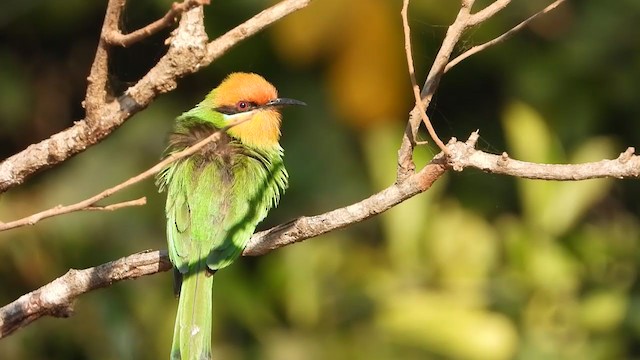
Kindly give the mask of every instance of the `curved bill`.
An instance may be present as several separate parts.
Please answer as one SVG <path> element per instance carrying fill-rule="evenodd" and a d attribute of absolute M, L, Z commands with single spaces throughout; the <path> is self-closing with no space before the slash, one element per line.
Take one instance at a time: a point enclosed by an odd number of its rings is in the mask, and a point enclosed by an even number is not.
<path fill-rule="evenodd" d="M 286 106 L 295 105 L 306 106 L 307 104 L 301 101 L 293 99 L 287 98 L 277 98 L 272 100 L 271 100 L 264 105 L 265 106 L 275 106 L 273 107 Z"/>

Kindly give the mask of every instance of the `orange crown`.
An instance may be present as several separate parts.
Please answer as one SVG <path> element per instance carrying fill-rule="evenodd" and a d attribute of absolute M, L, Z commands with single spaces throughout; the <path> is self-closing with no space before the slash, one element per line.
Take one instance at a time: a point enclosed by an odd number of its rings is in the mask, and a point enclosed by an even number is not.
<path fill-rule="evenodd" d="M 259 107 L 278 97 L 276 88 L 261 76 L 253 73 L 231 73 L 215 90 L 213 101 L 216 107 L 225 106 L 236 107 L 239 102 L 253 103 Z M 277 146 L 280 136 L 281 115 L 276 107 L 266 107 L 245 113 L 252 118 L 229 129 L 229 133 L 247 145 L 262 148 Z"/>

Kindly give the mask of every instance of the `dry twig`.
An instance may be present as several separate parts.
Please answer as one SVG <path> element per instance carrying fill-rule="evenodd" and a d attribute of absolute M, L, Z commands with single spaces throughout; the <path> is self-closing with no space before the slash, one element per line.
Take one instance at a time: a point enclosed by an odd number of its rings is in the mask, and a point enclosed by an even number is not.
<path fill-rule="evenodd" d="M 427 128 L 431 137 L 437 145 L 446 155 L 448 152 L 447 148 L 438 136 L 432 124 L 427 115 L 421 98 L 419 86 L 417 84 L 411 47 L 411 43 L 410 28 L 408 22 L 408 8 L 409 0 L 404 0 L 401 14 L 403 25 L 405 45 L 405 50 L 409 73 L 415 100 L 415 106 L 417 107 L 423 122 Z M 415 142 L 415 135 L 413 139 Z"/>
<path fill-rule="evenodd" d="M 413 150 L 416 144 L 416 137 L 420 123 L 423 119 L 424 109 L 428 108 L 455 47 L 464 33 L 467 29 L 489 19 L 509 4 L 511 0 L 497 0 L 481 10 L 473 14 L 470 12 L 476 0 L 462 0 L 460 9 L 453 23 L 449 27 L 427 77 L 420 96 L 422 103 L 422 107 L 417 104 L 410 113 L 409 119 L 398 154 L 397 178 L 400 182 L 415 171 L 415 165 L 413 161 Z M 425 122 L 430 134 L 433 138 L 432 130 L 428 128 L 431 122 Z M 410 49 L 407 49 L 407 56 L 410 60 Z M 406 11 L 404 7 L 402 17 L 406 17 Z M 408 26 L 405 26 L 405 38 L 408 31 Z M 408 7 L 408 0 L 405 0 L 404 6 Z M 437 136 L 434 140 L 438 144 Z M 404 24 L 407 21 L 403 19 Z"/>
<path fill-rule="evenodd" d="M 117 185 L 107 189 L 91 197 L 76 203 L 65 206 L 57 206 L 20 219 L 4 223 L 0 223 L 0 231 L 8 230 L 28 225 L 32 225 L 43 219 L 56 216 L 84 210 L 115 210 L 126 206 L 143 205 L 146 203 L 146 198 L 126 202 L 103 207 L 94 205 L 98 202 L 127 187 L 131 186 L 156 174 L 166 166 L 175 161 L 193 154 L 197 152 L 210 142 L 218 140 L 222 133 L 248 119 L 241 119 L 232 123 L 226 127 L 215 132 L 206 138 L 186 149 L 171 155 L 167 157 L 147 170 Z"/>
<path fill-rule="evenodd" d="M 566 1 L 564 0 L 557 0 L 542 10 L 533 15 L 501 35 L 487 42 L 473 47 L 459 55 L 448 63 L 445 69 L 445 73 L 465 59 L 490 47 L 496 45 L 505 41 L 512 37 L 516 33 L 521 30 L 531 22 L 540 16 L 545 14 L 553 10 Z"/>
<path fill-rule="evenodd" d="M 430 70 L 420 95 L 424 109 L 428 108 L 434 93 L 444 72 L 444 69 L 453 51 L 455 46 L 468 26 L 469 17 L 471 8 L 475 0 L 464 0 L 456 18 L 453 23 L 448 29 L 439 51 L 436 56 Z M 415 172 L 415 164 L 413 161 L 413 152 L 416 142 L 416 137 L 421 120 L 421 109 L 416 105 L 410 113 L 409 118 L 398 154 L 397 181 L 402 181 Z"/>
<path fill-rule="evenodd" d="M 110 26 L 116 25 L 116 28 L 110 28 L 103 36 L 105 41 L 110 45 L 116 45 L 124 47 L 130 46 L 146 38 L 175 23 L 177 17 L 183 13 L 197 6 L 209 5 L 211 0 L 186 0 L 180 3 L 174 2 L 169 10 L 163 17 L 144 27 L 127 34 L 123 34 L 116 23 L 110 23 Z M 122 6 L 124 6 L 124 1 L 122 0 Z"/>
<path fill-rule="evenodd" d="M 132 279 L 170 269 L 171 265 L 166 252 L 162 253 L 158 251 L 149 251 L 131 255 L 108 263 L 84 270 L 70 270 L 64 275 L 36 290 L 22 296 L 10 304 L 0 308 L 0 338 L 6 337 L 15 331 L 44 316 L 67 317 L 72 316 L 74 300 L 82 294 L 100 288 L 109 286 L 114 283 L 123 280 Z"/>
<path fill-rule="evenodd" d="M 107 78 L 108 72 L 108 45 L 104 37 L 110 29 L 116 28 L 121 16 L 123 0 L 109 0 L 101 37 L 91 71 L 88 78 L 89 84 L 84 104 L 87 112 L 85 119 L 77 121 L 73 126 L 54 135 L 0 162 L 0 193 L 20 184 L 33 174 L 43 169 L 60 163 L 104 139 L 133 115 L 150 104 L 157 95 L 175 89 L 178 79 L 188 74 L 193 73 L 206 66 L 226 52 L 231 47 L 286 15 L 305 7 L 309 4 L 312 0 L 285 0 L 260 13 L 212 42 L 209 42 L 204 29 L 202 7 L 197 7 L 183 13 L 167 53 L 159 61 L 145 76 L 123 94 L 114 97 L 108 94 Z"/>

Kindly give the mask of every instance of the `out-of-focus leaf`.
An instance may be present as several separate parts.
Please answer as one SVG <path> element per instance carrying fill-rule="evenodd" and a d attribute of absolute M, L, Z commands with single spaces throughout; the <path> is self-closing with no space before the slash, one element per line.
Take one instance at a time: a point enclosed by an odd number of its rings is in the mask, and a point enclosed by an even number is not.
<path fill-rule="evenodd" d="M 448 290 L 459 292 L 461 297 L 470 303 L 481 304 L 485 302 L 486 293 L 482 290 L 486 285 L 490 271 L 495 265 L 497 259 L 498 247 L 497 236 L 488 223 L 482 218 L 468 211 L 461 208 L 456 203 L 444 202 L 436 211 L 436 218 L 427 230 L 427 252 L 429 261 L 433 263 L 436 273 L 440 275 L 438 282 Z"/>
<path fill-rule="evenodd" d="M 348 2 L 333 0 L 314 3 L 298 14 L 286 18 L 274 27 L 273 37 L 276 48 L 286 60 L 299 65 L 307 65 L 321 58 L 326 60 L 328 68 L 328 85 L 335 105 L 344 119 L 353 125 L 361 128 L 384 122 L 395 121 L 398 116 L 406 114 L 411 104 L 409 95 L 410 85 L 407 71 L 400 18 L 392 4 L 384 1 L 354 0 Z"/>
<path fill-rule="evenodd" d="M 442 192 L 446 183 L 446 178 L 440 179 L 426 192 L 406 201 L 382 214 L 380 218 L 387 241 L 390 259 L 393 265 L 397 270 L 412 273 L 424 271 L 424 237 L 425 227 L 433 221 L 432 204 Z M 404 126 L 399 123 L 389 123 L 364 129 L 361 134 L 364 152 L 375 189 L 382 189 L 394 183 L 396 175 L 397 160 L 396 156 Z M 424 162 L 427 155 L 424 146 L 416 149 L 415 162 Z"/>
<path fill-rule="evenodd" d="M 271 34 L 274 46 L 283 60 L 298 66 L 305 66 L 329 55 L 344 45 L 343 38 L 344 32 L 351 13 L 351 2 L 346 2 L 339 0 L 325 0 L 311 3 L 309 7 L 297 13 L 293 16 L 288 16 L 274 24 Z"/>
<path fill-rule="evenodd" d="M 339 251 L 340 242 L 348 241 L 338 235 L 330 235 L 323 241 L 310 243 L 284 250 L 279 264 L 283 273 L 287 275 L 285 279 L 283 295 L 289 321 L 302 328 L 314 328 L 322 318 L 321 312 L 322 294 L 321 290 L 325 279 L 336 274 L 339 268 L 346 260 L 346 251 Z"/>
<path fill-rule="evenodd" d="M 528 303 L 521 310 L 521 323 L 524 328 L 519 358 L 528 359 L 586 359 L 590 358 L 587 334 L 578 324 L 579 317 L 578 306 L 574 297 L 563 294 L 556 296 L 542 292 L 534 292 L 529 298 Z"/>
<path fill-rule="evenodd" d="M 503 117 L 503 125 L 510 155 L 518 160 L 542 163 L 555 163 L 554 150 L 555 139 L 542 118 L 534 109 L 524 103 L 514 102 L 505 109 Z M 522 196 L 522 205 L 527 218 L 533 225 L 540 226 L 541 218 L 548 206 L 549 201 L 556 195 L 557 188 L 556 184 L 546 181 L 536 181 L 524 179 L 518 179 L 518 187 Z"/>
<path fill-rule="evenodd" d="M 553 155 L 553 147 L 556 140 L 540 114 L 535 111 L 531 106 L 521 102 L 513 102 L 508 105 L 504 111 L 503 120 L 503 126 L 510 154 L 519 160 L 526 161 L 544 163 L 554 162 L 555 158 Z"/>
<path fill-rule="evenodd" d="M 577 290 L 580 282 L 580 269 L 579 265 L 574 257 L 559 245 L 544 238 L 535 239 L 535 235 L 531 234 L 529 241 L 538 240 L 536 244 L 531 244 L 526 255 L 526 270 L 530 280 L 536 289 L 542 289 L 548 292 L 564 294 L 573 292 Z"/>
<path fill-rule="evenodd" d="M 360 128 L 368 127 L 380 122 L 395 121 L 397 115 L 405 114 L 410 105 L 409 98 L 410 85 L 407 73 L 400 18 L 389 11 L 391 3 L 384 1 L 356 0 L 349 2 L 352 12 L 343 35 L 344 46 L 332 62 L 329 77 L 329 85 L 339 111 L 351 124 Z"/>
<path fill-rule="evenodd" d="M 460 297 L 453 295 L 429 293 L 423 290 L 413 292 L 400 292 L 388 298 L 385 308 L 380 311 L 377 323 L 380 329 L 398 343 L 428 349 L 436 352 L 448 358 L 478 360 L 488 360 L 511 359 L 515 353 L 518 342 L 518 335 L 513 325 L 505 316 L 487 311 L 479 311 L 460 303 Z"/>
<path fill-rule="evenodd" d="M 581 305 L 580 309 L 582 322 L 588 329 L 601 332 L 610 331 L 620 325 L 624 318 L 627 310 L 627 299 L 624 295 L 617 291 L 596 291 L 586 296 Z"/>
<path fill-rule="evenodd" d="M 543 212 L 540 220 L 545 230 L 558 235 L 565 233 L 576 221 L 596 203 L 602 199 L 610 190 L 612 183 L 612 179 L 600 179 L 588 180 L 577 182 L 565 182 L 553 184 L 557 189 L 553 198 L 551 198 Z M 570 157 L 570 162 L 574 164 L 601 160 L 612 157 L 615 149 L 614 142 L 606 138 L 595 138 L 588 141 L 578 148 L 574 154 Z"/>

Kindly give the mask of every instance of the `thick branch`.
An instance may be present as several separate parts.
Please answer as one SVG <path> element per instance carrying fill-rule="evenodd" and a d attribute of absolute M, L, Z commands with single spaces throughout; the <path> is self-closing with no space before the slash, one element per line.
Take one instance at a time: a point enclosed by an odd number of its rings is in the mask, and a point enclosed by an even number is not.
<path fill-rule="evenodd" d="M 265 231 L 254 234 L 244 251 L 243 256 L 263 255 L 275 249 L 321 235 L 373 217 L 412 197 L 425 191 L 449 168 L 460 172 L 465 168 L 476 168 L 486 172 L 533 179 L 554 180 L 580 180 L 609 177 L 622 178 L 640 178 L 640 156 L 634 155 L 634 148 L 629 148 L 616 159 L 579 164 L 537 164 L 510 159 L 507 154 L 497 155 L 474 149 L 479 135 L 475 131 L 465 143 L 454 139 L 447 145 L 450 155 L 445 157 L 443 153 L 438 154 L 429 165 L 400 183 L 395 184 L 357 203 L 319 215 L 300 218 Z M 0 338 L 43 316 L 69 316 L 74 300 L 82 294 L 91 290 L 108 286 L 114 282 L 169 270 L 171 266 L 165 251 L 135 254 L 100 266 L 79 271 L 74 270 L 33 292 L 25 295 L 10 304 L 0 308 Z"/>
<path fill-rule="evenodd" d="M 178 79 L 188 74 L 193 73 L 208 65 L 226 52 L 229 48 L 286 15 L 307 6 L 311 0 L 286 0 L 262 12 L 208 45 L 202 19 L 202 7 L 197 7 L 183 14 L 167 53 L 140 81 L 126 91 L 124 95 L 98 106 L 90 107 L 93 98 L 106 98 L 106 92 L 101 83 L 94 86 L 96 95 L 86 100 L 87 113 L 96 114 L 79 121 L 73 126 L 23 150 L 0 163 L 0 193 L 20 184 L 33 174 L 43 169 L 57 164 L 101 141 L 133 115 L 150 104 L 158 94 L 168 92 L 176 88 Z M 90 75 L 89 83 L 102 82 L 101 71 L 97 76 Z M 97 57 L 106 55 L 106 50 L 99 46 Z M 106 62 L 100 59 L 100 63 L 106 70 Z M 113 4 L 120 0 L 111 0 L 109 7 Z M 120 11 L 114 4 L 112 11 Z"/>
<path fill-rule="evenodd" d="M 410 198 L 429 189 L 436 180 L 441 177 L 446 168 L 437 159 L 420 171 L 400 183 L 395 184 L 357 203 L 316 216 L 306 217 L 301 217 L 291 222 L 280 225 L 268 230 L 254 234 L 250 242 L 243 252 L 244 256 L 254 256 L 266 254 L 272 250 L 317 236 L 357 223 L 381 213 Z"/>
<path fill-rule="evenodd" d="M 85 293 L 100 288 L 109 286 L 113 283 L 123 280 L 132 279 L 171 269 L 171 264 L 165 252 L 155 251 L 149 251 L 131 255 L 121 259 L 91 268 L 80 270 L 71 269 L 64 275 L 37 290 L 24 295 L 0 309 L 0 338 L 6 337 L 16 330 L 44 316 L 67 317 L 73 315 L 73 305 L 76 298 Z"/>
<path fill-rule="evenodd" d="M 183 13 L 197 6 L 209 5 L 210 0 L 186 0 L 181 3 L 176 3 L 174 2 L 169 10 L 163 17 L 144 27 L 127 34 L 123 34 L 116 24 L 112 24 L 113 28 L 109 29 L 110 30 L 103 35 L 104 40 L 111 45 L 116 45 L 124 47 L 130 46 L 150 36 L 175 23 L 177 17 Z"/>
<path fill-rule="evenodd" d="M 507 175 L 522 178 L 542 180 L 572 181 L 611 177 L 612 178 L 627 179 L 640 177 L 640 156 L 634 155 L 635 149 L 631 146 L 616 159 L 578 164 L 539 164 L 511 159 L 506 152 L 501 155 L 490 154 L 474 149 L 478 136 L 478 132 L 474 132 L 466 143 L 453 141 L 448 146 L 453 155 L 449 157 L 447 166 L 456 171 L 461 171 L 466 168 L 476 168 L 488 173 Z M 441 154 L 435 158 L 442 158 Z"/>

